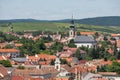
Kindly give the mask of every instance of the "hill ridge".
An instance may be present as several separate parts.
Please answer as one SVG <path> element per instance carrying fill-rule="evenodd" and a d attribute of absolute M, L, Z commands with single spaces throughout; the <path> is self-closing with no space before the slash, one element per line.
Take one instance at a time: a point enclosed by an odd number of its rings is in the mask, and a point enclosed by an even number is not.
<path fill-rule="evenodd" d="M 106 16 L 102 17 L 98 17 L 90 18 L 78 19 L 74 19 L 75 21 L 75 23 L 84 24 L 92 25 L 105 26 L 120 26 L 120 16 Z M 9 20 L 0 20 L 0 23 L 4 23 L 15 22 L 57 22 L 70 23 L 70 20 L 72 19 L 68 19 L 56 20 L 44 20 L 30 19 L 11 19 Z"/>

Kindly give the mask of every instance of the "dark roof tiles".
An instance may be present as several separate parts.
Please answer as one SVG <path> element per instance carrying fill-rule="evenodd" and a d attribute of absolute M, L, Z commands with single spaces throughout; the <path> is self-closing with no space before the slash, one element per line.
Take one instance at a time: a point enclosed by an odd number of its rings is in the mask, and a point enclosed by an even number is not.
<path fill-rule="evenodd" d="M 92 41 L 92 43 L 96 42 L 93 37 L 89 36 L 76 36 L 74 40 L 75 43 L 91 43 Z"/>

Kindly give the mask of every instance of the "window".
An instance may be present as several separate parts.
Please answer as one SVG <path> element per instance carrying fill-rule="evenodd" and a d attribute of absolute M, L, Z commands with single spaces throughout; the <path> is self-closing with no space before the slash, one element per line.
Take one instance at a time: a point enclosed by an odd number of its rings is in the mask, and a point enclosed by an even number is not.
<path fill-rule="evenodd" d="M 71 35 L 74 35 L 72 33 L 71 31 Z"/>

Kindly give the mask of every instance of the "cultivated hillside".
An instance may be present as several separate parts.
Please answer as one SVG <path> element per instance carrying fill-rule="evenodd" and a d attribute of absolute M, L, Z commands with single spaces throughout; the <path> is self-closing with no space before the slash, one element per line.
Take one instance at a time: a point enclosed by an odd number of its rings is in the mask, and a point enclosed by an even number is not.
<path fill-rule="evenodd" d="M 92 25 L 105 26 L 120 26 L 120 16 L 108 16 L 106 17 L 99 17 L 93 18 L 79 19 L 75 19 L 75 23 L 84 24 Z M 4 23 L 15 22 L 57 22 L 70 23 L 70 20 L 72 19 L 55 20 L 42 20 L 28 19 L 14 19 L 10 20 L 0 20 L 0 23 Z"/>

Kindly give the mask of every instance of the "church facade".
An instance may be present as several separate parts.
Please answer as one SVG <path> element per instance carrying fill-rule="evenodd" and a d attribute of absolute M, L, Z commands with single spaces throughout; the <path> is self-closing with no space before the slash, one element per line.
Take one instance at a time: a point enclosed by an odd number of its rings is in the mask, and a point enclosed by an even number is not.
<path fill-rule="evenodd" d="M 88 36 L 82 35 L 77 36 L 76 33 L 74 22 L 73 17 L 72 18 L 71 23 L 69 31 L 69 38 L 74 39 L 74 42 L 78 49 L 78 47 L 80 47 L 84 46 L 89 48 L 96 47 L 97 42 L 95 40 L 92 36 Z"/>

